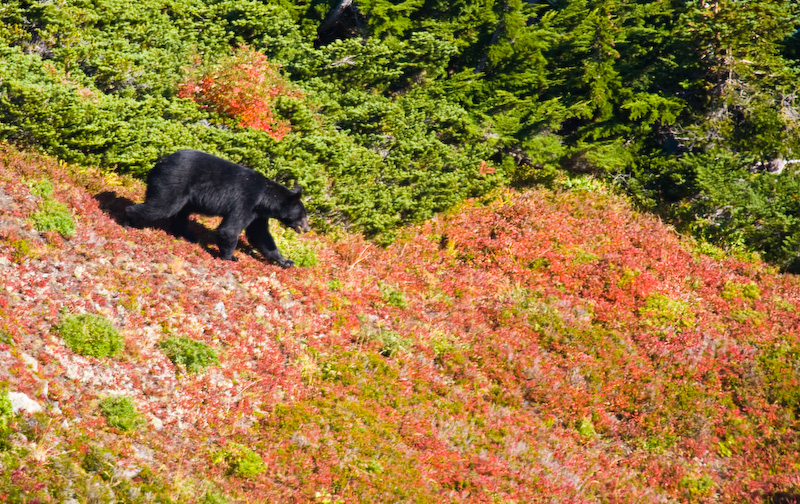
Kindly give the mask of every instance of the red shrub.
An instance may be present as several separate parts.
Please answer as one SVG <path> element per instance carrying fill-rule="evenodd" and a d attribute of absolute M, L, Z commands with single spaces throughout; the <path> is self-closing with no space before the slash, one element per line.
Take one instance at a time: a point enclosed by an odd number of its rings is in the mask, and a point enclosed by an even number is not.
<path fill-rule="evenodd" d="M 289 122 L 276 114 L 274 106 L 276 100 L 279 96 L 302 97 L 301 92 L 293 87 L 280 73 L 278 65 L 269 62 L 264 54 L 245 46 L 236 50 L 232 56 L 202 70 L 199 75 L 192 76 L 179 88 L 179 96 L 191 98 L 203 107 L 223 116 L 237 120 L 238 126 L 258 129 L 266 132 L 276 140 L 281 140 L 291 129 Z"/>

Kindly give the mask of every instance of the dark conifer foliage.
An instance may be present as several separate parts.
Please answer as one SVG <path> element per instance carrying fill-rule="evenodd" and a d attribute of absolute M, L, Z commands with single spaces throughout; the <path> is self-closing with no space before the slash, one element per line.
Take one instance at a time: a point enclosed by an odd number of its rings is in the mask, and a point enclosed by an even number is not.
<path fill-rule="evenodd" d="M 308 188 L 313 212 L 325 222 L 346 226 L 389 242 L 400 225 L 423 220 L 470 196 L 481 195 L 503 184 L 524 185 L 585 172 L 619 182 L 639 203 L 704 238 L 760 251 L 777 264 L 793 268 L 797 259 L 793 184 L 799 156 L 797 87 L 800 8 L 791 0 L 634 0 L 306 0 L 298 2 L 279 0 L 145 0 L 132 4 L 118 0 L 83 0 L 67 3 L 8 0 L 0 12 L 0 138 L 41 148 L 68 160 L 141 175 L 162 155 L 186 147 L 218 153 L 285 182 L 298 181 Z M 251 108 L 255 102 L 263 109 L 245 112 L 291 126 L 279 139 L 244 118 L 218 112 Z M 194 101 L 183 91 L 188 83 L 212 89 L 234 89 L 238 102 L 207 106 L 217 95 Z M 197 81 L 221 69 L 246 64 L 248 53 L 254 68 L 224 82 Z M 265 81 L 256 52 L 278 70 Z"/>

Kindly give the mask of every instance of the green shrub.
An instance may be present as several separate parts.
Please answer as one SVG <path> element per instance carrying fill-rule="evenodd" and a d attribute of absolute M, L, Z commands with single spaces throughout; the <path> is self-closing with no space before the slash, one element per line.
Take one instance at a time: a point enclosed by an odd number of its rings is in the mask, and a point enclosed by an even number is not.
<path fill-rule="evenodd" d="M 94 314 L 67 315 L 55 329 L 71 350 L 82 355 L 100 358 L 117 356 L 124 346 L 122 337 L 115 327 L 104 317 Z"/>
<path fill-rule="evenodd" d="M 202 504 L 227 504 L 229 501 L 227 497 L 221 493 L 215 490 L 210 490 L 204 494 L 200 502 Z"/>
<path fill-rule="evenodd" d="M 76 225 L 68 206 L 54 199 L 52 195 L 53 191 L 52 183 L 45 180 L 42 180 L 31 183 L 31 194 L 40 198 L 39 210 L 31 215 L 31 219 L 36 230 L 40 232 L 53 231 L 57 231 L 63 236 L 71 236 L 74 234 Z"/>
<path fill-rule="evenodd" d="M 778 341 L 761 353 L 756 359 L 758 383 L 764 387 L 766 396 L 769 401 L 780 405 L 790 411 L 800 411 L 800 390 L 797 386 L 797 371 L 800 367 L 800 347 L 793 336 L 786 336 L 783 341 Z"/>
<path fill-rule="evenodd" d="M 694 314 L 688 302 L 672 299 L 660 293 L 655 293 L 647 297 L 644 306 L 639 309 L 639 314 L 647 325 L 657 328 L 666 328 L 683 329 L 693 327 L 696 323 Z"/>
<path fill-rule="evenodd" d="M 3 329 L 0 329 L 0 344 L 11 345 L 13 344 L 13 339 L 7 331 Z"/>
<path fill-rule="evenodd" d="M 184 368 L 188 373 L 198 373 L 205 370 L 211 364 L 219 365 L 218 355 L 215 349 L 211 348 L 207 344 L 184 337 L 169 337 L 159 343 L 161 349 L 174 365 Z"/>
<path fill-rule="evenodd" d="M 6 389 L 0 389 L 0 435 L 4 434 L 8 430 L 13 412 L 12 405 Z"/>
<path fill-rule="evenodd" d="M 44 179 L 36 181 L 29 183 L 31 195 L 41 198 L 47 198 L 51 197 L 54 189 L 52 183 Z"/>
<path fill-rule="evenodd" d="M 688 474 L 680 480 L 679 485 L 685 496 L 692 502 L 703 500 L 711 495 L 716 485 L 712 477 L 707 474 Z"/>
<path fill-rule="evenodd" d="M 378 330 L 372 331 L 368 331 L 366 336 L 369 340 L 376 341 L 381 345 L 377 353 L 385 357 L 392 357 L 402 352 L 406 352 L 411 347 L 411 341 L 401 335 L 397 332 L 379 328 Z"/>
<path fill-rule="evenodd" d="M 11 425 L 14 414 L 12 405 L 8 394 L 8 390 L 4 388 L 0 388 L 0 452 L 1 452 L 9 447 L 9 436 L 12 432 Z"/>
<path fill-rule="evenodd" d="M 109 426 L 126 432 L 134 430 L 144 423 L 144 421 L 137 411 L 133 400 L 129 397 L 121 395 L 117 395 L 107 397 L 100 402 L 100 409 Z"/>
<path fill-rule="evenodd" d="M 53 200 L 45 200 L 40 206 L 40 210 L 32 214 L 31 217 L 35 229 L 40 232 L 55 231 L 66 237 L 72 236 L 75 231 L 75 222 L 67 205 Z"/>
<path fill-rule="evenodd" d="M 400 290 L 390 285 L 380 283 L 379 288 L 383 299 L 388 305 L 402 308 L 406 308 L 408 304 L 405 299 L 404 293 Z"/>
<path fill-rule="evenodd" d="M 18 263 L 28 259 L 34 258 L 38 255 L 35 246 L 32 245 L 30 241 L 23 239 L 12 239 L 7 242 L 12 250 L 11 258 L 16 263 Z"/>
<path fill-rule="evenodd" d="M 585 417 L 576 422 L 576 429 L 579 434 L 583 439 L 587 440 L 591 440 L 597 438 L 597 433 L 594 425 L 591 418 Z"/>
<path fill-rule="evenodd" d="M 117 463 L 117 459 L 113 453 L 109 450 L 98 446 L 91 446 L 85 454 L 81 463 L 81 467 L 87 472 L 96 474 L 105 481 L 109 481 L 113 477 Z"/>
<path fill-rule="evenodd" d="M 725 299 L 733 299 L 737 298 L 745 300 L 757 300 L 761 299 L 761 289 L 752 281 L 745 284 L 731 281 L 727 281 L 724 286 L 721 296 Z"/>
<path fill-rule="evenodd" d="M 222 451 L 215 456 L 214 463 L 223 463 L 227 465 L 229 473 L 244 478 L 251 478 L 265 471 L 266 466 L 262 458 L 256 453 L 247 447 L 238 443 L 229 442 Z"/>

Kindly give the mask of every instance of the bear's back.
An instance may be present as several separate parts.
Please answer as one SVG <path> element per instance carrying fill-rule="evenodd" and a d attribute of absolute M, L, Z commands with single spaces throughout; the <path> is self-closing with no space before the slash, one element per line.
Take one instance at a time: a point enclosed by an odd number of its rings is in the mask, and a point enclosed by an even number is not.
<path fill-rule="evenodd" d="M 148 175 L 148 191 L 156 200 L 162 197 L 156 193 L 169 193 L 175 198 L 183 200 L 196 211 L 210 215 L 227 215 L 240 206 L 251 207 L 256 204 L 268 185 L 268 179 L 255 171 L 202 151 L 188 149 L 178 151 L 165 157 L 156 164 Z"/>
<path fill-rule="evenodd" d="M 218 180 L 228 180 L 249 175 L 256 174 L 253 170 L 211 154 L 202 151 L 190 149 L 184 149 L 162 158 L 151 171 L 151 175 L 156 176 L 164 175 L 191 178 L 202 176 L 212 177 Z"/>

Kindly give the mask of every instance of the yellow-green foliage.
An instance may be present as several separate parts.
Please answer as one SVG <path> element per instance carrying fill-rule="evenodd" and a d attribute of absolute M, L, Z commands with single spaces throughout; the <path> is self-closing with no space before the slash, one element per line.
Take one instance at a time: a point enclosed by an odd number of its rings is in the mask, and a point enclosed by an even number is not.
<path fill-rule="evenodd" d="M 318 265 L 318 259 L 316 251 L 309 245 L 297 236 L 296 232 L 276 227 L 275 229 L 271 229 L 274 238 L 279 249 L 283 251 L 284 255 L 291 258 L 295 263 L 296 266 L 303 267 L 312 267 Z"/>
<path fill-rule="evenodd" d="M 62 235 L 68 237 L 74 235 L 76 226 L 74 219 L 68 206 L 54 199 L 52 195 L 53 187 L 51 183 L 45 180 L 41 180 L 31 184 L 31 192 L 34 196 L 38 196 L 41 200 L 38 211 L 33 213 L 30 217 L 36 230 L 41 232 L 52 231 L 56 231 Z"/>
<path fill-rule="evenodd" d="M 405 300 L 403 292 L 397 288 L 387 284 L 381 283 L 379 286 L 382 298 L 388 305 L 403 308 L 407 307 L 407 303 Z"/>
<path fill-rule="evenodd" d="M 122 337 L 115 327 L 104 317 L 94 314 L 78 314 L 76 315 L 67 315 L 55 328 L 57 332 L 72 351 L 80 354 L 100 358 L 117 356 L 124 346 Z"/>
<path fill-rule="evenodd" d="M 223 463 L 227 466 L 230 473 L 243 478 L 251 478 L 266 471 L 266 466 L 263 460 L 259 455 L 249 448 L 241 444 L 233 442 L 229 442 L 214 458 L 214 462 L 219 464 Z"/>
<path fill-rule="evenodd" d="M 198 373 L 203 371 L 210 365 L 219 365 L 219 359 L 216 350 L 210 347 L 205 343 L 184 337 L 169 337 L 159 343 L 159 346 L 164 353 L 175 365 L 183 368 L 190 373 Z"/>
<path fill-rule="evenodd" d="M 130 397 L 119 395 L 117 396 L 111 396 L 107 397 L 101 401 L 100 406 L 101 413 L 106 419 L 108 425 L 123 431 L 133 431 L 143 424 L 144 422 L 137 411 L 133 401 Z"/>
<path fill-rule="evenodd" d="M 113 477 L 117 462 L 117 458 L 112 451 L 95 445 L 88 449 L 81 462 L 81 468 L 87 472 L 96 474 L 104 480 L 108 481 Z"/>
<path fill-rule="evenodd" d="M 375 328 L 365 324 L 362 328 L 361 340 L 368 342 L 373 341 L 379 343 L 378 353 L 385 357 L 392 357 L 401 352 L 405 352 L 411 347 L 412 343 L 408 338 L 403 337 L 400 333 L 380 327 Z"/>
<path fill-rule="evenodd" d="M 10 423 L 11 417 L 13 413 L 11 402 L 8 395 L 8 391 L 4 389 L 0 389 L 0 436 L 2 436 L 8 428 Z"/>
<path fill-rule="evenodd" d="M 19 263 L 27 259 L 36 258 L 38 254 L 35 248 L 28 240 L 22 239 L 9 240 L 8 243 L 12 249 L 12 260 Z"/>
<path fill-rule="evenodd" d="M 761 299 L 761 292 L 758 286 L 754 282 L 740 283 L 729 281 L 725 285 L 722 294 L 722 298 L 729 299 L 737 298 L 749 300 L 757 300 Z"/>
<path fill-rule="evenodd" d="M 800 347 L 793 337 L 787 337 L 786 341 L 772 347 L 758 357 L 759 374 L 761 379 L 759 382 L 766 388 L 767 396 L 771 402 L 777 403 L 795 412 L 800 411 L 800 389 L 797 385 L 798 370 L 800 370 Z"/>
<path fill-rule="evenodd" d="M 648 325 L 661 329 L 666 329 L 671 328 L 677 330 L 695 326 L 695 316 L 687 302 L 676 300 L 659 293 L 655 293 L 646 299 L 645 306 L 640 309 L 639 313 L 645 320 Z"/>

